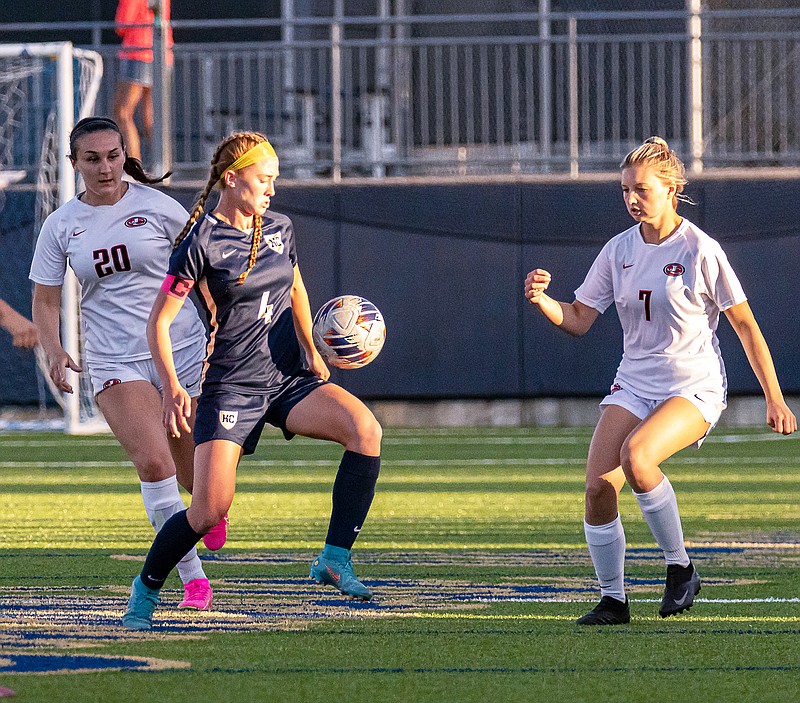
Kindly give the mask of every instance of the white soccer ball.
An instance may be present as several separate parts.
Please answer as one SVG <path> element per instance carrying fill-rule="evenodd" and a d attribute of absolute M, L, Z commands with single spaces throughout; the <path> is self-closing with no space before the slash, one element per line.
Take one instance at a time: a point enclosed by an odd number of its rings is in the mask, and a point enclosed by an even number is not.
<path fill-rule="evenodd" d="M 313 326 L 313 340 L 317 349 L 328 364 L 343 369 L 351 369 L 363 367 L 375 359 L 384 345 L 386 332 L 383 316 L 374 304 L 362 297 L 351 295 L 344 295 L 333 298 L 323 305 L 314 317 Z"/>

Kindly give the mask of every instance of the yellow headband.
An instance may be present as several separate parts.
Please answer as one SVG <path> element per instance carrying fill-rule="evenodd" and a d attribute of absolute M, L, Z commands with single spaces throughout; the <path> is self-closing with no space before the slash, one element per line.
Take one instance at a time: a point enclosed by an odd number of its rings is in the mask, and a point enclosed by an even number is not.
<path fill-rule="evenodd" d="M 228 167 L 223 172 L 219 180 L 222 181 L 226 171 L 237 171 L 265 159 L 274 159 L 277 165 L 278 158 L 274 149 L 270 143 L 265 140 L 249 150 L 239 157 Z"/>

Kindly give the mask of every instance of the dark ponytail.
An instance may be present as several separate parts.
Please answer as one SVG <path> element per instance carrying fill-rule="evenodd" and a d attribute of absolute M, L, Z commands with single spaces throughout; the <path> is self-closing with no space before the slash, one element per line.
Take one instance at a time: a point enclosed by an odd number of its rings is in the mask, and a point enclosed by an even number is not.
<path fill-rule="evenodd" d="M 101 131 L 115 131 L 119 136 L 123 151 L 125 146 L 122 134 L 116 122 L 112 118 L 92 116 L 82 119 L 75 125 L 70 134 L 69 140 L 70 148 L 70 154 L 73 159 L 77 158 L 76 143 L 78 139 L 88 134 Z M 126 173 L 140 183 L 151 185 L 162 182 L 172 174 L 168 171 L 158 179 L 146 172 L 140 160 L 131 156 L 126 156 L 123 169 Z"/>
<path fill-rule="evenodd" d="M 162 182 L 172 175 L 172 171 L 167 172 L 158 178 L 151 175 L 146 172 L 140 160 L 131 156 L 126 156 L 123 168 L 124 171 L 138 182 L 150 185 Z"/>

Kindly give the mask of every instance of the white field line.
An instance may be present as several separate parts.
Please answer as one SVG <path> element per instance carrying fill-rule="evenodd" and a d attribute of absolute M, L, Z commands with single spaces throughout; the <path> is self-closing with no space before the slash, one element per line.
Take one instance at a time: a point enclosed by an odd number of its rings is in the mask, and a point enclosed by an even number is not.
<path fill-rule="evenodd" d="M 403 437 L 393 436 L 383 437 L 382 444 L 393 446 L 446 445 L 559 445 L 588 444 L 591 435 L 585 434 L 554 436 L 526 436 L 464 435 L 454 434 L 450 436 L 443 436 L 436 433 L 428 434 L 422 433 L 417 436 L 407 436 Z M 0 448 L 73 447 L 95 447 L 118 446 L 118 442 L 112 438 L 63 440 L 53 439 L 37 439 L 25 440 L 0 437 Z M 786 437 L 775 434 L 742 434 L 712 435 L 705 440 L 706 443 L 740 443 L 782 441 L 789 441 L 793 439 L 800 439 L 800 432 L 796 436 Z M 297 438 L 295 444 L 317 445 L 319 441 L 303 438 Z"/>
<path fill-rule="evenodd" d="M 503 603 L 554 603 L 558 604 L 571 603 L 596 603 L 598 598 L 575 598 L 531 596 L 529 597 L 479 597 L 467 599 L 467 602 L 492 603 L 498 602 Z M 785 598 L 773 597 L 765 598 L 695 598 L 693 603 L 732 604 L 785 604 L 800 603 L 800 598 L 796 597 Z M 661 598 L 630 598 L 630 603 L 661 603 Z"/>
<path fill-rule="evenodd" d="M 578 466 L 585 466 L 585 459 L 523 458 L 487 459 L 421 459 L 399 460 L 384 459 L 381 463 L 385 466 L 408 467 L 475 467 Z M 735 457 L 717 458 L 699 457 L 687 458 L 681 457 L 669 460 L 668 464 L 689 465 L 764 465 L 768 466 L 783 465 L 795 465 L 800 463 L 800 457 L 759 457 L 739 456 Z M 131 461 L 73 461 L 61 463 L 57 460 L 51 461 L 0 461 L 0 468 L 18 468 L 27 469 L 50 468 L 55 469 L 132 467 Z M 339 460 L 249 460 L 245 459 L 240 467 L 245 470 L 249 467 L 335 467 Z M 770 477 L 762 477 L 758 480 L 768 480 Z"/>

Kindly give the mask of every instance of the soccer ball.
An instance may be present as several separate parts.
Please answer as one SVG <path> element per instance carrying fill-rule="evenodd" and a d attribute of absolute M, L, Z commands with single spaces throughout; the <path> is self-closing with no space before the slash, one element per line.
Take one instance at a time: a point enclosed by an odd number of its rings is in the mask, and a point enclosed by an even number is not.
<path fill-rule="evenodd" d="M 346 295 L 333 298 L 323 305 L 314 317 L 313 326 L 313 340 L 317 349 L 328 364 L 343 369 L 353 369 L 362 367 L 374 360 L 382 349 L 386 336 L 386 331 L 383 316 L 374 304 L 362 297 L 351 295 Z"/>

